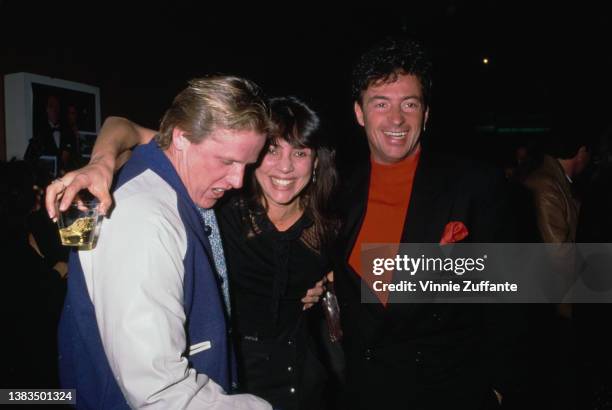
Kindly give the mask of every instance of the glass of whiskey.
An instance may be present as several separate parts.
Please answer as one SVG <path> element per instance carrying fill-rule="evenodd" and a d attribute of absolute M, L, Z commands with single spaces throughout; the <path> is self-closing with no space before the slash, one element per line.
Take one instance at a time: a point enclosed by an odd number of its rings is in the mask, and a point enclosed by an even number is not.
<path fill-rule="evenodd" d="M 103 218 L 99 213 L 99 201 L 96 199 L 84 199 L 77 196 L 66 211 L 59 213 L 58 222 L 57 220 L 61 241 L 64 246 L 71 246 L 78 247 L 79 250 L 90 250 L 95 247 L 99 234 L 101 223 Z"/>

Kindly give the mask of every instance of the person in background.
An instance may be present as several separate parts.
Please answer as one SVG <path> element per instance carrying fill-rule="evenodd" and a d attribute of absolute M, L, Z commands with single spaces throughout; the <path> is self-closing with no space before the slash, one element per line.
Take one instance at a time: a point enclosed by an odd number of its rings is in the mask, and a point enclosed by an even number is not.
<path fill-rule="evenodd" d="M 546 243 L 554 243 L 575 242 L 578 218 L 579 206 L 572 193 L 572 181 L 581 174 L 589 163 L 590 155 L 588 136 L 584 135 L 580 130 L 570 126 L 566 120 L 561 126 L 554 127 L 546 145 L 546 152 L 540 165 L 531 173 L 527 176 L 524 183 L 532 192 L 537 215 L 538 227 L 542 241 Z"/>
<path fill-rule="evenodd" d="M 46 156 L 55 157 L 57 161 L 57 174 L 62 175 L 67 171 L 74 168 L 74 164 L 78 140 L 77 142 L 73 135 L 66 128 L 65 123 L 62 119 L 61 115 L 62 109 L 61 102 L 58 96 L 51 94 L 46 97 L 44 110 L 45 116 L 33 124 L 33 135 L 24 154 L 24 159 L 32 163 L 36 163 L 41 156 Z"/>
<path fill-rule="evenodd" d="M 67 141 L 66 147 L 67 151 L 67 157 L 65 160 L 67 171 L 75 169 L 82 165 L 81 151 L 80 146 L 79 115 L 79 110 L 76 104 L 72 103 L 68 103 L 66 109 L 66 117 L 64 134 Z"/>
<path fill-rule="evenodd" d="M 579 208 L 579 202 L 573 194 L 573 184 L 586 168 L 590 160 L 590 136 L 569 120 L 563 119 L 554 124 L 544 150 L 545 154 L 539 166 L 525 178 L 524 184 L 531 193 L 540 241 L 551 245 L 546 248 L 551 259 L 551 265 L 555 275 L 561 279 L 564 287 L 568 290 L 577 278 L 579 258 L 574 245 L 577 237 Z M 534 337 L 533 349 L 546 364 L 535 377 L 547 390 L 556 392 L 549 403 L 552 407 L 560 409 L 573 409 L 577 402 L 577 385 L 575 355 L 575 332 L 573 320 L 573 305 L 568 303 L 562 303 L 555 305 L 544 305 L 534 308 L 530 320 L 536 324 L 534 334 L 540 337 Z"/>

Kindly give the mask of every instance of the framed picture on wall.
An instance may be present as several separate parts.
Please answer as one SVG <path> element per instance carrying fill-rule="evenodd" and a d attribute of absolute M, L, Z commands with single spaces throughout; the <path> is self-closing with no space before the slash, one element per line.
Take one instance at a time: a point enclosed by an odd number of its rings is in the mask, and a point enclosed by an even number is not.
<path fill-rule="evenodd" d="M 56 174 L 60 175 L 87 162 L 100 127 L 100 104 L 99 87 L 27 73 L 16 73 L 5 76 L 6 143 L 7 159 L 16 158 L 37 162 L 40 157 L 56 158 Z"/>

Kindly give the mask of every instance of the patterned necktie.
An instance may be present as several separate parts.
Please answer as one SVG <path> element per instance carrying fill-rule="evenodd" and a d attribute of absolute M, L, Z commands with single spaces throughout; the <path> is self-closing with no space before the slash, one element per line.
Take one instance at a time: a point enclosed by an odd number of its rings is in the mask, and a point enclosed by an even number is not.
<path fill-rule="evenodd" d="M 229 287 L 226 264 L 219 230 L 215 214 L 213 209 L 198 208 L 199 210 L 205 225 L 205 232 L 208 236 L 209 241 L 212 249 L 214 262 L 220 282 L 228 318 L 231 317 L 231 309 L 229 295 Z"/>

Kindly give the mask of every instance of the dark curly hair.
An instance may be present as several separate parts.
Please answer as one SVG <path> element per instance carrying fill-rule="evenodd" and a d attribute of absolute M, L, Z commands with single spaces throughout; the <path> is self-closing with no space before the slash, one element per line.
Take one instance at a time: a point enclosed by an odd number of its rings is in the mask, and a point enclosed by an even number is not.
<path fill-rule="evenodd" d="M 354 67 L 352 74 L 352 96 L 354 100 L 360 103 L 364 91 L 374 83 L 379 82 L 394 82 L 399 74 L 408 74 L 416 76 L 420 82 L 425 106 L 429 105 L 431 95 L 432 81 L 431 77 L 432 69 L 432 63 L 422 44 L 414 40 L 398 37 L 389 37 L 364 53 Z"/>

